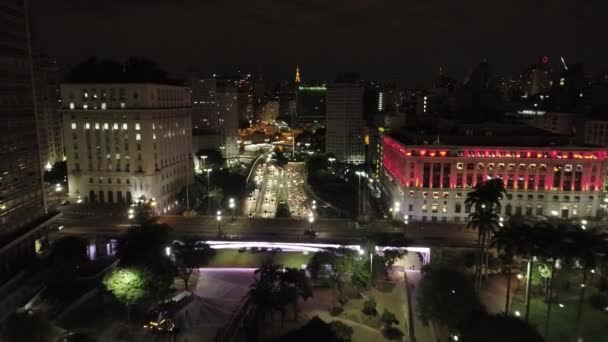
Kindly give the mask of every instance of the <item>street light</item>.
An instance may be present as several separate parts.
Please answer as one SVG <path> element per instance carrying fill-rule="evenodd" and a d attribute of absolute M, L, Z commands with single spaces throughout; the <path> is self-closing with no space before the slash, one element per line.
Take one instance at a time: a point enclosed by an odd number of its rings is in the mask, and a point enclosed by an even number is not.
<path fill-rule="evenodd" d="M 57 203 L 60 204 L 60 194 L 63 189 L 60 183 L 57 183 L 55 187 L 55 192 L 57 196 Z"/>
<path fill-rule="evenodd" d="M 310 224 L 310 231 L 313 232 L 313 224 L 315 220 L 313 215 L 312 212 L 309 216 L 308 220 Z"/>
<path fill-rule="evenodd" d="M 210 174 L 212 170 L 211 168 L 207 168 L 207 169 L 202 170 L 207 173 L 207 188 L 208 206 L 208 212 L 210 212 Z"/>
<path fill-rule="evenodd" d="M 206 159 L 209 157 L 205 155 L 201 155 L 200 158 L 202 161 L 201 172 L 202 174 L 202 170 L 204 170 L 205 169 Z"/>
<path fill-rule="evenodd" d="M 235 202 L 234 198 L 230 198 L 229 201 L 229 207 L 232 211 L 232 220 L 234 220 L 235 214 Z"/>
<path fill-rule="evenodd" d="M 218 224 L 218 237 L 221 237 L 221 225 L 222 215 L 220 210 L 218 210 L 216 216 L 216 220 Z"/>
<path fill-rule="evenodd" d="M 133 208 L 130 208 L 128 211 L 128 219 L 133 219 L 134 217 L 134 213 L 135 213 Z"/>
<path fill-rule="evenodd" d="M 398 201 L 397 200 L 394 204 L 394 211 L 395 219 L 396 219 L 398 214 L 400 210 L 400 202 Z"/>

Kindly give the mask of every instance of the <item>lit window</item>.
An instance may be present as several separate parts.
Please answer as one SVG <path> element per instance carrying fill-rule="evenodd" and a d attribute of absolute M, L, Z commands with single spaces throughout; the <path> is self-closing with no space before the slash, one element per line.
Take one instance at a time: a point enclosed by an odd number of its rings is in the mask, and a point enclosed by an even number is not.
<path fill-rule="evenodd" d="M 135 126 L 135 130 L 140 130 L 140 123 L 136 123 Z"/>
<path fill-rule="evenodd" d="M 136 139 L 137 141 L 141 140 L 141 134 L 137 133 L 136 135 Z"/>
<path fill-rule="evenodd" d="M 120 158 L 120 153 L 116 153 L 116 159 L 119 160 Z"/>
<path fill-rule="evenodd" d="M 107 106 L 105 102 L 102 102 L 101 105 L 101 109 L 105 110 L 106 108 L 107 110 Z"/>
<path fill-rule="evenodd" d="M 108 123 L 104 123 L 103 126 L 104 130 L 110 129 L 109 128 L 109 124 Z"/>
<path fill-rule="evenodd" d="M 153 140 L 156 140 L 156 135 L 154 132 L 152 135 Z"/>
<path fill-rule="evenodd" d="M 88 93 L 86 92 L 84 92 L 84 97 L 87 98 L 88 98 Z"/>
<path fill-rule="evenodd" d="M 71 127 L 72 129 L 76 129 L 77 128 L 77 124 L 75 123 L 71 123 Z"/>
<path fill-rule="evenodd" d="M 123 110 L 126 106 L 124 102 L 121 102 L 120 106 Z"/>
<path fill-rule="evenodd" d="M 83 104 L 83 109 L 88 109 L 88 105 L 87 104 Z"/>
<path fill-rule="evenodd" d="M 113 125 L 113 129 L 116 130 L 120 129 L 119 128 L 119 127 L 118 123 L 114 123 Z"/>
<path fill-rule="evenodd" d="M 75 105 L 74 102 L 70 102 L 69 105 L 69 109 L 75 109 Z"/>
<path fill-rule="evenodd" d="M 99 123 L 95 123 L 94 126 L 96 130 L 100 128 L 100 127 Z"/>
<path fill-rule="evenodd" d="M 463 168 L 463 163 L 457 163 L 456 167 L 457 167 L 458 170 L 462 170 Z"/>
<path fill-rule="evenodd" d="M 89 123 L 85 123 L 85 129 L 90 129 L 90 124 Z"/>
<path fill-rule="evenodd" d="M 122 128 L 123 130 L 127 130 L 128 128 L 128 124 L 127 123 L 123 123 Z"/>
<path fill-rule="evenodd" d="M 152 123 L 152 128 L 154 131 L 155 127 L 155 123 Z"/>

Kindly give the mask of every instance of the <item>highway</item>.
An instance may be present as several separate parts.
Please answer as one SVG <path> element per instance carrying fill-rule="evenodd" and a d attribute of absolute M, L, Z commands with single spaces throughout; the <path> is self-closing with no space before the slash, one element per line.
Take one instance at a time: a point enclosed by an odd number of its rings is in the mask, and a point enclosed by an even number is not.
<path fill-rule="evenodd" d="M 356 223 L 352 221 L 339 219 L 320 219 L 314 222 L 313 229 L 320 234 L 315 238 L 305 236 L 304 231 L 310 227 L 309 221 L 302 219 L 270 219 L 237 217 L 233 220 L 227 216 L 221 223 L 220 227 L 227 239 L 242 240 L 289 241 L 317 241 L 343 243 L 353 242 L 361 239 L 365 236 L 378 233 L 405 233 L 406 237 L 421 246 L 436 245 L 453 246 L 462 246 L 473 245 L 476 240 L 476 232 L 468 229 L 463 225 L 411 223 L 404 228 L 394 228 L 388 220 L 377 220 L 366 226 L 357 227 Z M 77 215 L 63 213 L 52 223 L 57 226 L 63 226 L 60 234 L 69 234 L 109 236 L 118 236 L 124 233 L 132 224 L 126 217 L 112 216 Z M 217 238 L 218 226 L 215 216 L 186 218 L 181 216 L 164 216 L 157 219 L 161 223 L 166 223 L 172 228 L 173 236 L 198 236 L 209 239 Z"/>

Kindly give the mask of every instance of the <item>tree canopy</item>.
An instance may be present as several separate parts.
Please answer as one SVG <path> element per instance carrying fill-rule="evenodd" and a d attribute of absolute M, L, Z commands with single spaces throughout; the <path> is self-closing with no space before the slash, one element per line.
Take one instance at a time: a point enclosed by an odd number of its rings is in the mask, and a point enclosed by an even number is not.
<path fill-rule="evenodd" d="M 468 276 L 448 266 L 439 264 L 441 265 L 433 265 L 428 267 L 419 285 L 416 310 L 418 315 L 423 322 L 427 322 L 431 320 L 438 322 L 447 326 L 450 330 L 455 330 L 475 312 L 481 311 L 482 306 L 474 290 L 473 285 Z"/>
<path fill-rule="evenodd" d="M 483 313 L 476 316 L 468 322 L 466 326 L 462 329 L 462 340 L 468 342 L 485 342 L 489 341 L 496 342 L 510 342 L 514 341 L 537 342 L 543 342 L 544 340 L 537 330 L 521 319 L 516 317 L 502 314 L 492 315 Z"/>
<path fill-rule="evenodd" d="M 120 267 L 113 270 L 105 276 L 103 283 L 106 289 L 112 293 L 120 302 L 128 306 L 136 304 L 140 302 L 151 295 L 150 289 L 153 278 L 145 269 L 133 267 L 125 268 Z"/>

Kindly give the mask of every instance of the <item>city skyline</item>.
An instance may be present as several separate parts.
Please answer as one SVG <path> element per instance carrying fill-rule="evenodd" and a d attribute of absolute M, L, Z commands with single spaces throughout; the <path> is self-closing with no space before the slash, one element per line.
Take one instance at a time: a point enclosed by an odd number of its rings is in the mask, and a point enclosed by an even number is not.
<path fill-rule="evenodd" d="M 336 71 L 360 71 L 364 79 L 399 79 L 407 86 L 422 86 L 430 84 L 440 67 L 460 81 L 479 60 L 488 59 L 493 75 L 515 75 L 546 54 L 556 60 L 563 55 L 571 63 L 584 62 L 587 74 L 604 70 L 608 51 L 594 43 L 594 33 L 608 30 L 601 17 L 605 3 L 593 0 L 580 4 L 568 0 L 552 1 L 550 7 L 530 4 L 520 0 L 499 5 L 476 0 L 467 4 L 440 1 L 413 3 L 382 1 L 335 2 L 305 1 L 286 3 L 269 0 L 252 3 L 238 1 L 226 2 L 215 1 L 145 2 L 131 0 L 118 3 L 82 3 L 71 0 L 60 0 L 52 3 L 34 0 L 32 5 L 35 40 L 41 42 L 41 48 L 64 64 L 75 64 L 91 55 L 119 59 L 132 55 L 152 57 L 176 77 L 183 77 L 188 70 L 195 69 L 210 72 L 232 71 L 239 69 L 254 72 L 260 71 L 270 79 L 292 79 L 296 65 L 300 65 L 303 83 L 314 79 L 332 80 Z"/>

